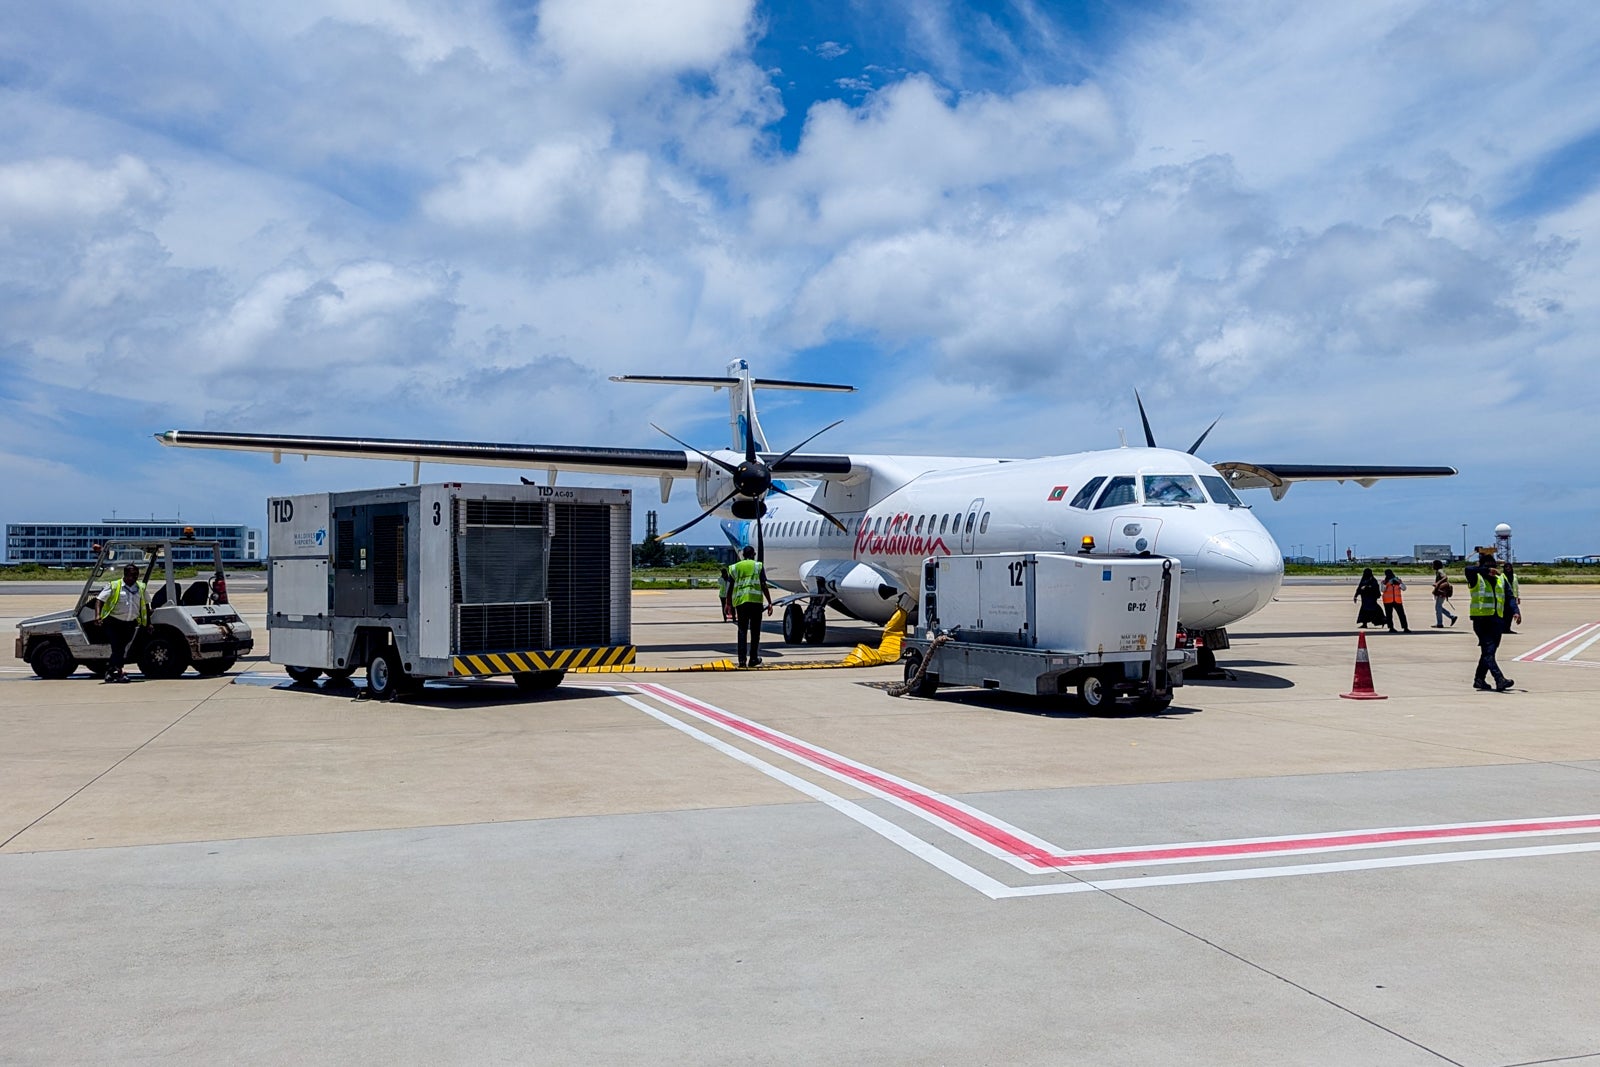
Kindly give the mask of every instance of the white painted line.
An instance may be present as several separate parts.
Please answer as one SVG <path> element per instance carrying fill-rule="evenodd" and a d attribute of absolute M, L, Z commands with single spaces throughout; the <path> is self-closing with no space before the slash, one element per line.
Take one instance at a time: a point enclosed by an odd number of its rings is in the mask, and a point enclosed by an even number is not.
<path fill-rule="evenodd" d="M 1003 896 L 1018 897 L 1057 895 L 1098 890 L 1109 891 L 1229 881 L 1239 881 L 1454 863 L 1524 858 L 1600 851 L 1600 841 L 1572 844 L 1389 857 L 1316 864 L 1248 868 L 1140 878 L 1108 879 L 1055 884 L 1013 887 Z"/>
<path fill-rule="evenodd" d="M 656 709 L 633 697 L 611 690 L 622 701 L 686 735 L 815 799 L 871 830 L 952 877 L 993 899 L 1012 894 L 1011 888 L 858 805 L 711 736 Z"/>
<path fill-rule="evenodd" d="M 1583 642 L 1559 657 L 1559 661 L 1565 662 L 1573 660 L 1575 656 L 1583 652 L 1600 640 L 1600 624 L 1597 624 L 1592 634 Z"/>
<path fill-rule="evenodd" d="M 614 694 L 618 699 L 670 727 L 832 808 L 991 899 L 1051 896 L 1100 891 L 1111 891 L 1400 868 L 1450 863 L 1529 858 L 1600 851 L 1600 841 L 1501 849 L 1381 857 L 1325 863 L 1244 868 L 1135 878 L 1084 880 L 1009 887 L 858 805 L 760 759 L 613 688 L 596 686 Z M 1504 824 L 1473 823 L 1444 825 L 1430 829 L 1470 829 Z M 1230 842 L 1240 844 L 1289 839 L 1256 838 Z"/>
<path fill-rule="evenodd" d="M 1518 662 L 1540 662 L 1572 640 L 1580 639 L 1592 630 L 1600 631 L 1600 621 L 1581 625 L 1514 658 Z"/>

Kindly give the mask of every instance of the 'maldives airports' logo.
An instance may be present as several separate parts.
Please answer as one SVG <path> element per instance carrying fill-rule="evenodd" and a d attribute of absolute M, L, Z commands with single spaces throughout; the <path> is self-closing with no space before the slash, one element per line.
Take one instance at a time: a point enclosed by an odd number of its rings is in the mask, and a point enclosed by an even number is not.
<path fill-rule="evenodd" d="M 326 538 L 326 528 L 320 528 L 313 533 L 305 532 L 293 534 L 293 546 L 298 549 L 305 548 L 320 548 L 324 546 Z"/>

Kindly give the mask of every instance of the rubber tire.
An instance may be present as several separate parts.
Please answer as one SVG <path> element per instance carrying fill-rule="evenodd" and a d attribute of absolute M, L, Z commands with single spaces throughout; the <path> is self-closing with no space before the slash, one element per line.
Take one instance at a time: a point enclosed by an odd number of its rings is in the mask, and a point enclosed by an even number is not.
<path fill-rule="evenodd" d="M 404 692 L 413 691 L 416 687 L 410 683 L 403 669 L 398 655 L 393 648 L 385 648 L 372 658 L 367 667 L 367 686 L 369 697 L 373 699 L 386 700 L 392 699 Z"/>
<path fill-rule="evenodd" d="M 826 635 L 826 616 L 819 616 L 816 621 L 803 627 L 803 636 L 805 644 L 818 645 L 824 642 Z"/>
<path fill-rule="evenodd" d="M 804 638 L 804 608 L 796 601 L 786 606 L 782 622 L 782 632 L 785 643 L 791 645 L 800 644 Z"/>
<path fill-rule="evenodd" d="M 286 666 L 285 671 L 296 684 L 313 684 L 322 673 L 322 669 L 314 667 Z"/>
<path fill-rule="evenodd" d="M 82 661 L 79 665 L 86 669 L 90 674 L 96 677 L 103 678 L 108 668 L 108 661 L 93 660 L 91 661 Z"/>
<path fill-rule="evenodd" d="M 190 655 L 187 645 L 170 633 L 158 631 L 147 640 L 138 658 L 139 669 L 147 679 L 174 679 L 179 677 L 190 667 Z"/>
<path fill-rule="evenodd" d="M 908 695 L 919 697 L 932 697 L 938 689 L 939 679 L 937 673 L 927 672 L 915 687 L 908 689 Z M 903 660 L 903 681 L 909 685 L 922 665 L 923 655 L 914 649 L 907 652 Z"/>
<path fill-rule="evenodd" d="M 512 675 L 519 690 L 530 693 L 546 692 L 559 686 L 564 678 L 565 670 L 545 670 L 532 672 L 518 672 Z"/>
<path fill-rule="evenodd" d="M 78 664 L 73 654 L 66 644 L 60 640 L 52 639 L 42 643 L 35 648 L 29 662 L 35 674 L 42 679 L 55 680 L 67 678 L 75 671 Z"/>
<path fill-rule="evenodd" d="M 198 661 L 194 665 L 198 673 L 203 677 L 217 677 L 225 674 L 236 665 L 237 657 L 231 655 L 215 659 Z"/>
<path fill-rule="evenodd" d="M 1146 696 L 1141 698 L 1135 702 L 1134 708 L 1138 713 L 1154 715 L 1164 713 L 1170 706 L 1173 698 L 1155 698 Z"/>
<path fill-rule="evenodd" d="M 1097 672 L 1091 672 L 1081 677 L 1077 685 L 1077 696 L 1087 710 L 1094 712 L 1105 712 L 1113 709 L 1116 704 L 1115 696 L 1103 676 Z"/>
<path fill-rule="evenodd" d="M 350 685 L 354 671 L 350 669 L 329 669 L 325 671 L 328 686 L 341 687 Z"/>

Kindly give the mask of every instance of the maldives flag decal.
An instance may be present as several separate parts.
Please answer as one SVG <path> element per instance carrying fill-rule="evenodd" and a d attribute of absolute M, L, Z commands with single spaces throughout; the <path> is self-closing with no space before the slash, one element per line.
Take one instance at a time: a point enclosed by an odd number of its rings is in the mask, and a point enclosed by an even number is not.
<path fill-rule="evenodd" d="M 1070 486 L 1060 485 L 1054 487 L 1050 492 L 1047 499 L 1051 502 L 1058 502 L 1064 499 Z"/>

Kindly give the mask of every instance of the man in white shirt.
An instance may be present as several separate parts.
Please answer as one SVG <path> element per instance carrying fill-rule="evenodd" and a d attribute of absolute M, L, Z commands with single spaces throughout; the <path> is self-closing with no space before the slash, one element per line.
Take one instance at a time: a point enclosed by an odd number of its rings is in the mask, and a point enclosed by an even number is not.
<path fill-rule="evenodd" d="M 140 628 L 147 624 L 150 610 L 145 584 L 139 581 L 139 568 L 132 563 L 124 567 L 122 579 L 113 581 L 96 595 L 99 620 L 107 635 L 111 650 L 104 679 L 108 683 L 129 681 L 123 669 L 126 655 Z"/>

